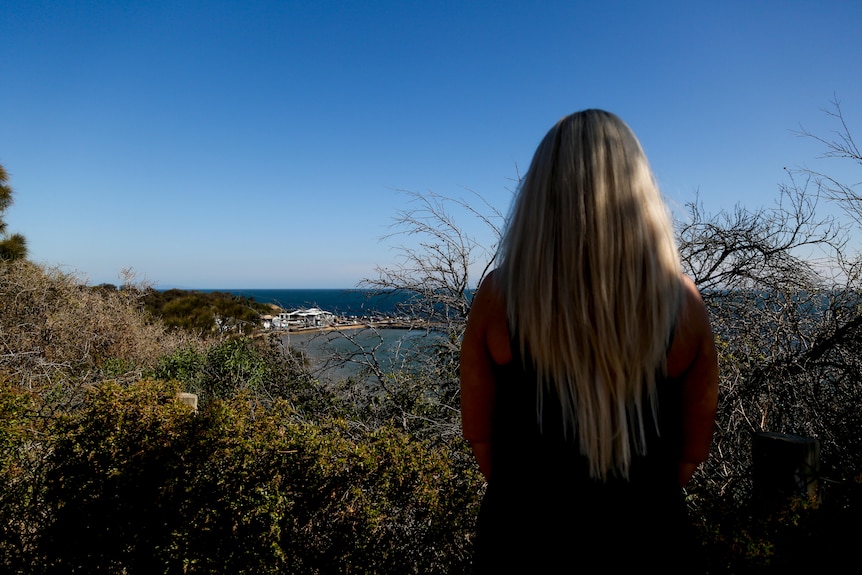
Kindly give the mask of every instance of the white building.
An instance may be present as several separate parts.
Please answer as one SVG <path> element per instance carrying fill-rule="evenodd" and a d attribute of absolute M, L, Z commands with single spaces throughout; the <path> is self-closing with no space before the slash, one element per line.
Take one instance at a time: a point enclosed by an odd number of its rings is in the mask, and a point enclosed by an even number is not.
<path fill-rule="evenodd" d="M 336 317 L 333 313 L 317 308 L 308 308 L 306 309 L 299 309 L 289 312 L 282 312 L 272 319 L 271 325 L 275 328 L 281 328 L 298 327 L 302 328 L 317 327 L 323 327 L 331 325 L 335 322 Z"/>

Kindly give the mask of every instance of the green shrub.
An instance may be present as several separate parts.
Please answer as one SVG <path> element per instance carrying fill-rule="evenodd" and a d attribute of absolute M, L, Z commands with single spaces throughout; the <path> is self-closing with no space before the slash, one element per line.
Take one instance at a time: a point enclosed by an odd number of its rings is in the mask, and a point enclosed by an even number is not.
<path fill-rule="evenodd" d="M 74 572 L 97 573 L 455 573 L 468 571 L 472 525 L 482 484 L 472 467 L 458 468 L 452 461 L 466 461 L 461 454 L 426 445 L 391 427 L 365 432 L 337 419 L 313 424 L 295 419 L 295 410 L 282 401 L 263 411 L 249 396 L 239 395 L 229 402 L 215 401 L 197 414 L 176 400 L 176 384 L 142 381 L 130 387 L 109 383 L 94 388 L 84 409 L 58 420 L 42 498 L 45 520 L 31 555 L 29 572 L 60 573 Z"/>
<path fill-rule="evenodd" d="M 185 391 L 198 394 L 202 404 L 218 399 L 228 399 L 240 394 L 247 394 L 264 403 L 279 399 L 291 400 L 295 406 L 310 401 L 324 391 L 316 385 L 303 365 L 297 363 L 292 356 L 287 356 L 277 347 L 276 341 L 259 338 L 240 337 L 214 341 L 203 348 L 190 347 L 179 348 L 159 361 L 159 365 L 152 373 L 154 378 L 164 380 L 175 380 L 181 383 Z"/>
<path fill-rule="evenodd" d="M 20 565 L 26 555 L 29 543 L 39 524 L 37 508 L 38 490 L 33 487 L 38 484 L 42 468 L 40 454 L 43 450 L 38 438 L 45 436 L 42 426 L 43 420 L 39 418 L 33 396 L 16 385 L 0 374 L 0 445 L 0 566 Z"/>
<path fill-rule="evenodd" d="M 846 571 L 846 565 L 854 564 L 856 545 L 862 533 L 858 518 L 859 509 L 862 504 L 862 475 L 845 481 L 830 483 L 822 489 L 822 500 L 817 501 L 795 498 L 766 507 L 752 502 L 745 506 L 739 506 L 731 495 L 716 501 L 703 501 L 698 508 L 700 538 L 706 552 L 710 574 L 783 575 L 787 573 L 834 573 Z"/>
<path fill-rule="evenodd" d="M 261 324 L 260 315 L 274 311 L 269 305 L 259 303 L 250 298 L 242 297 L 223 292 L 203 292 L 174 289 L 163 291 L 150 289 L 145 291 L 142 299 L 147 311 L 154 317 L 159 318 L 168 328 L 179 328 L 202 336 L 220 333 L 250 333 Z"/>

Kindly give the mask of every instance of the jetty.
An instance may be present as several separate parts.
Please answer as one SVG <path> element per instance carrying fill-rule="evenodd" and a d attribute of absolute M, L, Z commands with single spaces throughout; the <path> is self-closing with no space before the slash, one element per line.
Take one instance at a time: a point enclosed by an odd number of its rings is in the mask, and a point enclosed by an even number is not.
<path fill-rule="evenodd" d="M 283 332 L 298 332 L 344 330 L 367 328 L 394 329 L 438 329 L 440 324 L 421 319 L 400 316 L 392 317 L 380 314 L 376 314 L 360 316 L 341 316 L 319 308 L 301 308 L 290 311 L 282 311 L 276 314 L 261 316 L 261 324 L 264 330 Z"/>

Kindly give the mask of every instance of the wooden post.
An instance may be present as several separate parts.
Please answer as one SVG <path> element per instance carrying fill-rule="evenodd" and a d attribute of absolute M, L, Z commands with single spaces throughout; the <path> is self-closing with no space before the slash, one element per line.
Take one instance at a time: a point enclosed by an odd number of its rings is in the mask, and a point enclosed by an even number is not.
<path fill-rule="evenodd" d="M 790 434 L 767 432 L 753 434 L 752 443 L 752 464 L 754 504 L 761 507 L 773 508 L 787 502 L 790 498 L 797 497 L 819 504 L 818 484 L 820 443 L 818 439 Z"/>
<path fill-rule="evenodd" d="M 177 394 L 179 399 L 183 403 L 184 403 L 192 407 L 196 414 L 198 407 L 198 397 L 196 394 L 188 393 L 182 393 Z"/>

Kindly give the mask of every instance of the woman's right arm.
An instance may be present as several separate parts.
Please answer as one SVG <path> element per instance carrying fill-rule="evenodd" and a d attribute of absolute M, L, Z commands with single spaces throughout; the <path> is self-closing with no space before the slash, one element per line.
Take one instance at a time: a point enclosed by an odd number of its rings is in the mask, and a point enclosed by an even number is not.
<path fill-rule="evenodd" d="M 511 359 L 505 310 L 501 297 L 494 284 L 493 271 L 485 278 L 473 299 L 461 348 L 460 365 L 462 433 L 471 446 L 481 472 L 487 480 L 491 476 L 492 462 L 491 454 L 492 423 L 496 385 L 493 374 L 493 364 L 507 364 Z"/>

